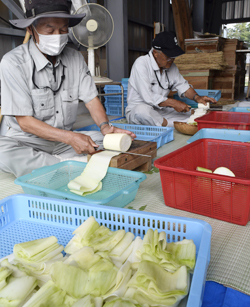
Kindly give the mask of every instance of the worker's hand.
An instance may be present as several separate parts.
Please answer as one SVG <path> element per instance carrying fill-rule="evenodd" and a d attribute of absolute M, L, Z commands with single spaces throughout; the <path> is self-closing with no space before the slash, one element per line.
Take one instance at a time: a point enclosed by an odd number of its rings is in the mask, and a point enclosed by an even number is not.
<path fill-rule="evenodd" d="M 125 133 L 131 136 L 132 139 L 136 138 L 136 136 L 133 132 L 119 128 L 113 126 L 105 125 L 101 127 L 101 131 L 103 135 L 109 134 L 112 133 Z"/>
<path fill-rule="evenodd" d="M 191 108 L 192 107 L 183 102 L 178 100 L 175 100 L 175 102 L 173 106 L 173 107 L 177 112 L 181 112 L 185 113 L 190 111 Z"/>
<path fill-rule="evenodd" d="M 183 102 L 172 98 L 168 98 L 168 99 L 164 101 L 159 104 L 160 107 L 170 107 L 174 108 L 177 112 L 181 112 L 185 113 L 190 111 L 191 108 L 192 107 Z"/>
<path fill-rule="evenodd" d="M 80 133 L 72 132 L 70 140 L 68 144 L 71 145 L 77 154 L 90 153 L 94 153 L 95 151 L 95 147 L 97 148 L 98 146 L 91 138 L 90 136 L 86 135 Z"/>
<path fill-rule="evenodd" d="M 213 98 L 205 96 L 197 96 L 196 95 L 195 100 L 197 103 L 201 103 L 205 105 L 208 103 L 217 103 L 217 101 Z"/>

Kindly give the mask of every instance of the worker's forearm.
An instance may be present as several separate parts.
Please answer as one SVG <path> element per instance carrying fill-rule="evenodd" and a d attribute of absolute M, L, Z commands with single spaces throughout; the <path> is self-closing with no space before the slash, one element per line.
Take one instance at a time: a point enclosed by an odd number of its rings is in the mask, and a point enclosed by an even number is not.
<path fill-rule="evenodd" d="M 168 99 L 164 101 L 159 104 L 160 107 L 174 107 L 176 102 L 176 100 L 171 98 L 168 98 Z"/>
<path fill-rule="evenodd" d="M 62 142 L 68 144 L 70 143 L 71 137 L 72 132 L 70 131 L 60 129 L 52 127 L 49 125 L 33 117 L 29 116 L 16 116 L 18 123 L 23 131 L 29 133 L 33 134 L 41 138 L 51 141 L 55 141 Z"/>
<path fill-rule="evenodd" d="M 194 96 L 197 95 L 199 96 L 196 92 L 191 86 L 185 93 L 185 97 L 189 99 L 193 100 Z"/>
<path fill-rule="evenodd" d="M 97 96 L 95 98 L 86 104 L 86 106 L 89 111 L 91 115 L 91 116 L 97 125 L 98 126 L 103 122 L 108 122 L 109 120 L 106 114 L 105 110 Z"/>

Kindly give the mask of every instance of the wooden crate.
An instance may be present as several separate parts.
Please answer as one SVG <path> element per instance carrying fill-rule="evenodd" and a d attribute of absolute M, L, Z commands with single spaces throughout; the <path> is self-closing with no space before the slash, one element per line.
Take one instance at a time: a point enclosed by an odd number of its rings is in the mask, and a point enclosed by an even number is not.
<path fill-rule="evenodd" d="M 245 70 L 243 71 L 231 70 L 226 70 L 228 71 L 220 72 L 216 72 L 214 77 L 213 80 L 213 89 L 216 90 L 221 90 L 221 99 L 227 100 L 233 100 L 237 98 L 240 94 L 244 92 L 245 80 Z"/>
<path fill-rule="evenodd" d="M 207 53 L 211 53 L 221 51 L 223 51 L 225 40 L 224 38 L 220 37 L 212 37 L 214 38 L 189 39 L 185 39 L 185 53 L 196 53 L 200 51 L 203 52 Z"/>
<path fill-rule="evenodd" d="M 185 79 L 196 89 L 213 89 L 213 82 L 214 70 L 191 70 L 187 71 L 180 71 L 180 72 Z"/>

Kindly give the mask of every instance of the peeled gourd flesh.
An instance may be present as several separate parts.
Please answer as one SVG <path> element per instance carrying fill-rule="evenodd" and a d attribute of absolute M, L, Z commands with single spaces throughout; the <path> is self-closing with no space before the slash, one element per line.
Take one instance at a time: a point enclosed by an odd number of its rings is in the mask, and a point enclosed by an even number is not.
<path fill-rule="evenodd" d="M 209 109 L 210 105 L 208 102 L 206 105 L 205 105 L 201 103 L 198 103 L 198 107 L 199 108 L 195 109 L 194 114 L 191 115 L 187 121 L 187 124 L 194 124 L 192 125 L 196 124 L 197 126 L 197 122 L 195 122 L 195 119 L 200 117 L 206 114 L 208 109 Z"/>
<path fill-rule="evenodd" d="M 229 169 L 225 167 L 219 167 L 212 173 L 226 176 L 235 177 L 235 174 Z"/>
<path fill-rule="evenodd" d="M 111 134 L 106 134 L 104 137 L 103 141 L 103 145 L 106 150 L 120 151 L 124 152 L 128 150 L 130 148 L 132 141 L 132 139 L 130 135 L 123 133 L 115 133 Z"/>
<path fill-rule="evenodd" d="M 106 175 L 110 161 L 113 157 L 119 154 L 117 151 L 126 151 L 131 147 L 132 139 L 130 135 L 123 133 L 112 133 L 104 136 L 103 143 L 104 148 L 109 150 L 102 151 L 93 155 L 90 159 L 87 165 L 81 175 L 72 180 L 68 183 L 68 187 L 70 190 L 72 192 L 79 195 L 84 196 L 95 193 L 102 189 L 102 180 Z"/>

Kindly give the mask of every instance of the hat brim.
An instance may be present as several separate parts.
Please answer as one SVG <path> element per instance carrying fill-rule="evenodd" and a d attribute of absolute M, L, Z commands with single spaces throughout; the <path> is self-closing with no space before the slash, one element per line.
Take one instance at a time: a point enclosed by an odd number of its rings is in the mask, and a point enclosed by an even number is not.
<path fill-rule="evenodd" d="M 69 20 L 69 27 L 73 27 L 80 23 L 82 20 L 86 15 L 85 13 L 83 14 L 79 14 L 73 15 L 61 12 L 55 13 L 57 12 L 52 12 L 54 13 L 50 13 L 38 15 L 32 18 L 10 20 L 10 23 L 14 26 L 18 28 L 23 28 L 21 29 L 28 27 L 36 20 L 42 18 L 54 17 L 55 18 L 68 18 Z"/>
<path fill-rule="evenodd" d="M 165 49 L 161 49 L 162 52 L 167 56 L 171 58 L 175 58 L 179 56 L 184 54 L 185 52 L 177 45 L 176 44 L 175 48 L 174 48 L 170 50 Z"/>

